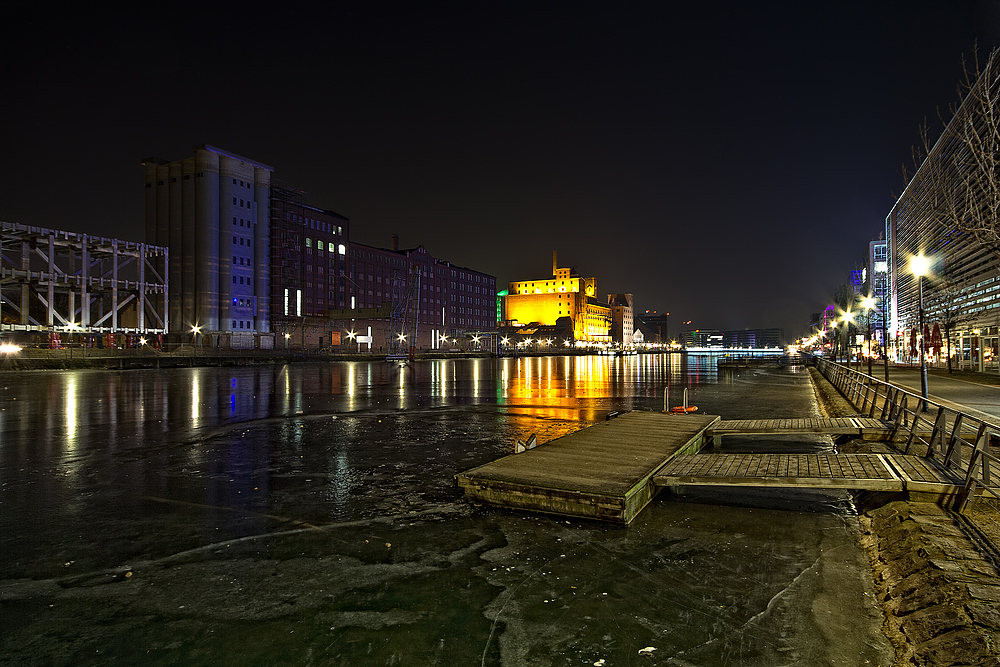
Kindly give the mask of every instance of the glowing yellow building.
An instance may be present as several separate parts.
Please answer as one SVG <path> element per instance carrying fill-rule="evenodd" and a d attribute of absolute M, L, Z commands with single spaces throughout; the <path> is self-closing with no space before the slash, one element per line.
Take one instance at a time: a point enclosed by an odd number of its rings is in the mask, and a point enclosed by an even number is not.
<path fill-rule="evenodd" d="M 559 318 L 568 317 L 572 320 L 575 340 L 607 342 L 611 340 L 610 331 L 612 319 L 612 309 L 606 304 L 600 303 L 596 297 L 597 291 L 596 278 L 583 278 L 569 268 L 557 268 L 557 254 L 553 252 L 552 279 L 510 282 L 505 302 L 506 319 L 515 326 L 531 324 L 554 325 Z"/>

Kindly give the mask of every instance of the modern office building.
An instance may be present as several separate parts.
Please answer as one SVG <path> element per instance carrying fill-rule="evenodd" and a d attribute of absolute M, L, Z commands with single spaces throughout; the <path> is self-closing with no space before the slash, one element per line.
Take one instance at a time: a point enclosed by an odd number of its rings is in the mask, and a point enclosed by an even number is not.
<path fill-rule="evenodd" d="M 884 340 L 883 332 L 887 324 L 887 315 L 889 311 L 889 277 L 887 257 L 887 243 L 884 239 L 870 242 L 868 249 L 867 264 L 864 275 L 865 283 L 862 294 L 872 297 L 875 301 L 875 308 L 864 314 L 867 319 L 866 323 L 871 332 L 871 339 L 881 344 Z"/>
<path fill-rule="evenodd" d="M 570 317 L 573 323 L 574 338 L 578 341 L 593 342 L 610 342 L 612 338 L 610 332 L 612 324 L 612 308 L 598 300 L 596 278 L 586 278 L 579 275 L 573 268 L 558 268 L 557 255 L 554 251 L 553 256 L 552 277 L 544 279 L 509 282 L 504 308 L 506 323 L 514 327 L 532 324 L 553 325 L 562 317 Z"/>
<path fill-rule="evenodd" d="M 169 327 L 171 332 L 187 332 L 196 328 L 205 333 L 225 331 L 266 333 L 270 331 L 270 180 L 273 169 L 267 165 L 207 144 L 195 148 L 193 157 L 171 162 L 153 158 L 142 160 L 145 171 L 145 230 L 147 243 L 168 247 L 170 255 L 170 277 Z"/>
<path fill-rule="evenodd" d="M 980 207 L 991 208 L 990 189 L 970 191 L 968 185 L 984 184 L 983 176 L 995 179 L 995 174 L 977 165 L 975 136 L 993 139 L 996 113 L 997 62 L 987 68 L 994 73 L 991 78 L 981 78 L 966 97 L 886 217 L 887 260 L 890 297 L 888 311 L 891 352 L 898 360 L 917 357 L 918 341 L 925 338 L 932 363 L 944 363 L 925 333 L 946 328 L 946 321 L 959 322 L 952 334 L 953 364 L 979 370 L 987 368 L 998 369 L 997 349 L 1000 338 L 1000 258 L 961 224 L 977 219 L 996 225 Z M 919 255 L 929 260 L 929 275 L 923 278 L 924 330 L 919 327 L 920 279 L 911 272 L 911 258 Z M 979 95 L 988 82 L 995 92 L 990 96 Z"/>

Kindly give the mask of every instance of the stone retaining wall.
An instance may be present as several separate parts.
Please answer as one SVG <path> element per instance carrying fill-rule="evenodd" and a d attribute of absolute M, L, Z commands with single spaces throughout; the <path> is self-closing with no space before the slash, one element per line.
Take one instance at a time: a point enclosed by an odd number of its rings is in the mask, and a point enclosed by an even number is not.
<path fill-rule="evenodd" d="M 872 562 L 875 583 L 886 618 L 885 633 L 897 648 L 897 665 L 1000 665 L 997 649 L 1000 645 L 1000 581 L 997 570 L 979 551 L 951 512 L 931 503 L 894 501 L 880 507 L 866 511 L 860 517 L 863 533 L 862 542 Z"/>

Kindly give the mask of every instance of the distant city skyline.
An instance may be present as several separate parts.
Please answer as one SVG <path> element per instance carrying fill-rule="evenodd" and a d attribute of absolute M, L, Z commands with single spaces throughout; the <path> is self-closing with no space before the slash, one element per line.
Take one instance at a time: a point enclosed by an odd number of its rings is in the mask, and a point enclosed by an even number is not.
<path fill-rule="evenodd" d="M 198 17 L 139 8 L 125 16 L 44 12 L 27 6 L 9 10 L 0 32 L 9 101 L 0 111 L 5 161 L 0 166 L 0 220 L 143 241 L 142 158 L 187 155 L 196 144 L 211 143 L 274 166 L 274 182 L 306 190 L 308 204 L 350 217 L 352 241 L 387 248 L 394 232 L 404 247 L 423 243 L 433 255 L 495 275 L 500 286 L 521 276 L 544 275 L 551 250 L 559 249 L 562 263 L 601 277 L 602 293 L 634 293 L 635 309 L 668 311 L 694 329 L 782 328 L 789 338 L 806 333 L 810 319 L 862 263 L 868 243 L 882 234 L 921 122 L 956 102 L 962 55 L 997 46 L 997 2 L 847 3 L 820 6 L 791 3 L 616 7 L 584 3 L 491 8 L 352 5 L 278 15 L 200 7 Z"/>

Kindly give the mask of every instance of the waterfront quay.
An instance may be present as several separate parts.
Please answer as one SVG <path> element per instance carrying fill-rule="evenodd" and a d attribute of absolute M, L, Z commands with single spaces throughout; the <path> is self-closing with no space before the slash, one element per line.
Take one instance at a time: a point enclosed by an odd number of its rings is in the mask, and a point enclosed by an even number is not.
<path fill-rule="evenodd" d="M 622 358 L 600 356 L 421 360 L 404 366 L 368 361 L 125 370 L 71 370 L 5 373 L 0 378 L 0 521 L 0 647 L 6 664 L 595 664 L 629 664 L 650 655 L 663 664 L 890 664 L 894 650 L 880 630 L 884 613 L 875 605 L 868 557 L 858 543 L 863 530 L 850 495 L 842 490 L 680 488 L 649 503 L 627 526 L 544 513 L 472 505 L 454 476 L 512 455 L 516 440 L 550 443 L 591 426 L 618 422 L 632 414 L 661 417 L 664 386 L 676 399 L 686 387 L 699 415 L 723 415 L 728 419 L 822 416 L 810 376 L 801 366 L 720 370 L 710 356 L 644 355 Z M 828 434 L 775 435 L 787 453 L 833 453 L 835 445 Z M 734 454 L 760 447 L 759 438 L 726 435 L 719 450 Z"/>

